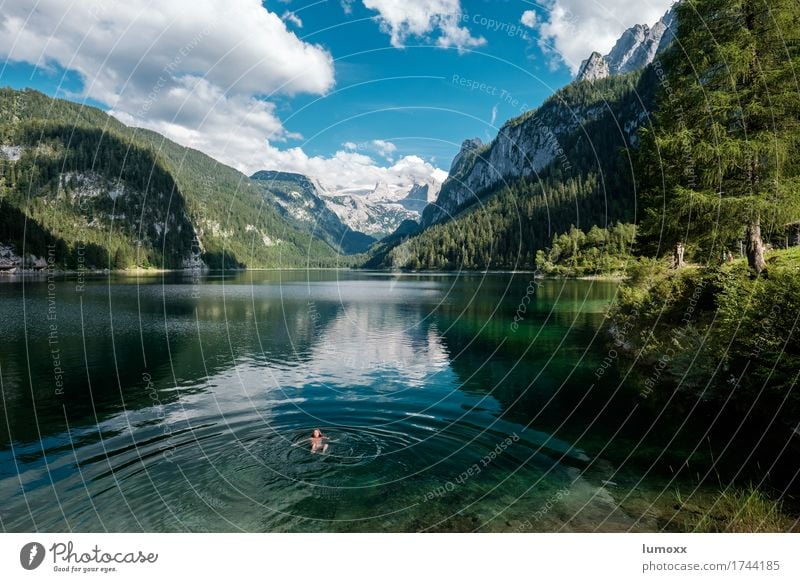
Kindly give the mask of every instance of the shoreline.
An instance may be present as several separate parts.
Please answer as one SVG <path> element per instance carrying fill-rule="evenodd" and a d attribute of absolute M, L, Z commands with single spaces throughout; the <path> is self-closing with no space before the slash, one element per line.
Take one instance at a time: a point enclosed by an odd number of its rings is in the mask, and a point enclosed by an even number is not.
<path fill-rule="evenodd" d="M 500 270 L 420 271 L 403 271 L 388 269 L 362 269 L 350 267 L 260 267 L 239 269 L 201 269 L 202 274 L 218 273 L 229 274 L 255 272 L 270 272 L 285 271 L 290 272 L 313 271 L 317 272 L 326 271 L 347 271 L 356 273 L 401 275 L 412 276 L 445 276 L 449 277 L 463 275 L 534 275 L 537 279 L 548 280 L 572 280 L 621 282 L 627 279 L 627 275 L 617 274 L 577 275 L 543 275 L 537 270 Z M 167 274 L 196 274 L 196 270 L 191 268 L 179 269 L 147 268 L 121 269 L 46 269 L 18 269 L 0 271 L 0 277 L 16 277 L 39 276 L 45 277 L 49 275 L 68 276 L 103 275 L 148 275 L 152 276 Z"/>

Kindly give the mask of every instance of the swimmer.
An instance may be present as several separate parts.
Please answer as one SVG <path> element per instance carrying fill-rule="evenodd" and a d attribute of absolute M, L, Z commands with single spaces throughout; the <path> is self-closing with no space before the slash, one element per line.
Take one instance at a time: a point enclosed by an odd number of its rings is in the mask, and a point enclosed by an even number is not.
<path fill-rule="evenodd" d="M 310 439 L 311 445 L 311 453 L 316 453 L 320 448 L 323 454 L 329 449 L 329 444 L 324 441 L 329 439 L 321 433 L 320 429 L 313 429 L 312 435 Z"/>

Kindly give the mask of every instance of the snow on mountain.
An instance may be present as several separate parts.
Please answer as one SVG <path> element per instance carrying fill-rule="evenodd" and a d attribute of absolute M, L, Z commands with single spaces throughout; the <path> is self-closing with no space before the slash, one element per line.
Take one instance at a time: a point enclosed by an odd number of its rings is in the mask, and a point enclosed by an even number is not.
<path fill-rule="evenodd" d="M 406 184 L 391 184 L 380 181 L 374 184 L 335 188 L 324 185 L 319 179 L 286 172 L 261 171 L 253 175 L 253 179 L 257 180 L 272 192 L 281 212 L 286 216 L 305 223 L 316 225 L 319 231 L 328 234 L 329 241 L 348 240 L 352 235 L 348 233 L 344 239 L 346 228 L 353 233 L 379 238 L 391 233 L 405 220 L 419 221 L 423 209 L 438 196 L 442 184 L 435 177 Z M 356 253 L 364 241 L 359 240 L 357 244 L 349 245 Z"/>
<path fill-rule="evenodd" d="M 405 220 L 419 221 L 423 209 L 431 202 L 435 201 L 441 188 L 441 182 L 433 178 L 428 180 L 402 185 L 379 182 L 369 187 L 358 187 L 335 190 L 323 189 L 320 193 L 326 204 L 342 221 L 355 231 L 362 232 L 379 238 L 391 233 Z"/>

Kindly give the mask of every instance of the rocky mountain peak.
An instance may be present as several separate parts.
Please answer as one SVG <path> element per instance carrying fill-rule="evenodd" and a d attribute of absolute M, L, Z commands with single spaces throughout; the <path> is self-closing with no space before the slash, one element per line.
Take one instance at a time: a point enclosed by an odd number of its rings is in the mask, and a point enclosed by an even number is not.
<path fill-rule="evenodd" d="M 677 17 L 674 8 L 671 8 L 653 27 L 653 35 L 661 35 L 661 40 L 657 49 L 656 54 L 657 54 L 666 49 L 672 42 L 675 39 L 677 30 Z"/>
<path fill-rule="evenodd" d="M 657 54 L 668 46 L 674 38 L 675 13 L 673 7 L 652 27 L 645 24 L 638 24 L 631 27 L 624 32 L 607 55 L 603 56 L 594 51 L 591 56 L 582 63 L 577 76 L 578 81 L 586 80 L 593 81 L 611 76 L 624 74 L 641 69 L 652 62 Z"/>
<path fill-rule="evenodd" d="M 470 139 L 464 140 L 458 153 L 454 158 L 451 165 L 450 174 L 451 176 L 456 172 L 459 165 L 468 154 L 480 148 L 484 145 L 481 139 L 476 137 Z"/>
<path fill-rule="evenodd" d="M 484 144 L 481 139 L 477 137 L 473 138 L 467 139 L 462 143 L 461 149 L 462 151 L 469 150 L 473 150 L 480 147 Z"/>
<path fill-rule="evenodd" d="M 588 59 L 584 60 L 579 70 L 577 79 L 582 80 L 587 80 L 592 81 L 608 77 L 610 73 L 608 63 L 604 57 L 598 52 L 593 52 Z"/>

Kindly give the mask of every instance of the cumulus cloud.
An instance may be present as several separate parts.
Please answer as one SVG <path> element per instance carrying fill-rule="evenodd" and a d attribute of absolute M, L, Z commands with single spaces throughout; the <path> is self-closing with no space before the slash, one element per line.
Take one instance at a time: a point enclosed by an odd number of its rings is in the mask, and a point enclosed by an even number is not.
<path fill-rule="evenodd" d="M 526 10 L 522 15 L 520 21 L 522 24 L 530 28 L 535 28 L 538 21 L 538 18 L 536 12 L 532 10 Z"/>
<path fill-rule="evenodd" d="M 553 55 L 555 62 L 565 64 L 575 75 L 582 61 L 594 51 L 604 54 L 608 53 L 616 41 L 626 29 L 638 23 L 652 25 L 666 12 L 675 0 L 607 0 L 603 2 L 580 0 L 545 0 L 546 16 L 532 23 L 539 33 L 539 45 L 545 52 Z M 530 10 L 523 13 L 522 22 L 527 25 L 525 19 Z"/>
<path fill-rule="evenodd" d="M 390 35 L 392 46 L 402 48 L 409 37 L 428 37 L 438 32 L 436 44 L 444 48 L 454 47 L 460 50 L 485 44 L 485 39 L 481 37 L 474 37 L 466 27 L 460 26 L 462 19 L 462 12 L 460 0 L 363 0 L 364 7 L 378 12 L 378 20 L 383 30 Z"/>
<path fill-rule="evenodd" d="M 162 74 L 176 70 L 201 74 L 211 82 L 229 91 L 269 93 L 275 91 L 291 94 L 302 92 L 323 93 L 332 87 L 334 80 L 332 57 L 325 49 L 300 40 L 277 15 L 265 9 L 258 0 L 228 0 L 225 4 L 211 0 L 177 0 L 155 3 L 144 0 L 105 3 L 94 0 L 40 0 L 34 5 L 25 0 L 5 0 L 1 17 L 0 52 L 10 60 L 40 65 L 54 63 L 77 72 L 87 83 L 86 92 L 92 97 L 108 103 L 136 91 L 148 92 Z"/>
<path fill-rule="evenodd" d="M 290 11 L 286 11 L 282 16 L 282 20 L 290 22 L 299 28 L 303 28 L 303 22 L 294 12 Z"/>
<path fill-rule="evenodd" d="M 441 182 L 447 177 L 447 173 L 417 156 L 406 156 L 398 160 L 390 166 L 379 166 L 370 156 L 354 151 L 340 151 L 330 157 L 317 156 L 311 157 L 300 147 L 281 149 L 268 144 L 263 168 L 268 169 L 279 168 L 283 170 L 316 177 L 327 187 L 333 190 L 362 189 L 369 189 L 379 182 L 391 185 L 409 185 L 413 183 L 434 179 Z"/>
<path fill-rule="evenodd" d="M 182 144 L 200 150 L 248 174 L 261 169 L 297 171 L 343 187 L 354 187 L 381 181 L 397 185 L 442 176 L 443 172 L 414 155 L 392 162 L 397 150 L 394 144 L 380 140 L 367 141 L 364 150 L 382 156 L 389 164 L 378 164 L 353 142 L 331 157 L 310 157 L 300 147 L 287 147 L 287 141 L 301 137 L 285 130 L 270 95 L 324 94 L 334 86 L 333 57 L 322 47 L 302 41 L 287 27 L 286 20 L 300 26 L 288 10 L 282 17 L 266 9 L 259 0 L 173 0 L 157 3 L 141 0 L 99 2 L 95 0 L 39 0 L 35 6 L 25 0 L 5 0 L 0 17 L 0 55 L 11 61 L 76 72 L 83 81 L 82 95 L 108 105 L 110 113 L 129 125 L 153 129 Z"/>
<path fill-rule="evenodd" d="M 279 16 L 263 7 L 260 0 L 175 0 L 153 3 L 146 0 L 135 0 L 99 2 L 95 0 L 40 0 L 34 5 L 25 0 L 5 0 L 0 18 L 0 55 L 11 61 L 29 63 L 37 67 L 62 68 L 78 73 L 83 82 L 82 95 L 108 105 L 112 114 L 129 124 L 152 128 L 187 146 L 198 148 L 222 161 L 243 169 L 251 167 L 267 139 L 277 142 L 295 137 L 284 129 L 273 104 L 263 99 L 265 95 L 325 94 L 334 84 L 333 59 L 326 49 L 300 40 Z"/>
<path fill-rule="evenodd" d="M 375 148 L 379 155 L 391 161 L 393 156 L 397 150 L 397 146 L 390 142 L 382 140 L 377 139 L 372 141 L 372 144 Z"/>
<path fill-rule="evenodd" d="M 279 143 L 298 136 L 286 131 L 275 113 L 275 106 L 271 103 L 244 95 L 226 95 L 222 89 L 203 78 L 188 75 L 180 77 L 153 105 L 153 116 L 146 111 L 134 115 L 123 109 L 114 109 L 109 112 L 128 125 L 148 128 L 156 131 L 181 144 L 203 151 L 225 163 L 244 171 L 259 166 L 263 155 L 265 140 L 270 138 Z"/>

